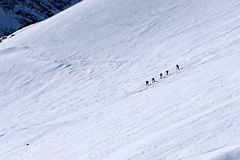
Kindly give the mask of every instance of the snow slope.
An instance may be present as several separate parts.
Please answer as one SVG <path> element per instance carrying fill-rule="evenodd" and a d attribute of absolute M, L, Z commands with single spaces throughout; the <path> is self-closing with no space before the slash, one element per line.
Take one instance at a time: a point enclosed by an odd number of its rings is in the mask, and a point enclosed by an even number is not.
<path fill-rule="evenodd" d="M 65 11 L 42 22 L 16 32 L 14 37 L 4 40 L 0 46 L 0 160 L 134 160 L 240 160 L 240 71 L 239 67 L 240 57 L 240 3 L 236 0 L 130 0 L 126 1 L 116 0 L 86 0 Z M 168 69 L 172 74 L 163 80 L 159 80 L 159 73 Z M 159 81 L 146 89 L 145 81 L 153 77 Z M 175 64 L 179 64 L 183 68 L 179 71 L 175 70 Z"/>

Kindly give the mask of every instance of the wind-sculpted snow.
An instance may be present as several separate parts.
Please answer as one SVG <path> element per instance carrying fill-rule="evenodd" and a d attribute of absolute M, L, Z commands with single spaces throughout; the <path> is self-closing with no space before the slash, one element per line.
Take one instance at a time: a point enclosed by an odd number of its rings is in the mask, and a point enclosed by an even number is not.
<path fill-rule="evenodd" d="M 221 156 L 216 157 L 218 158 L 213 158 L 213 160 L 238 160 L 240 157 L 240 152 L 239 148 L 235 148 L 235 149 L 229 151 L 225 153 L 223 151 L 222 156 L 220 153 Z"/>
<path fill-rule="evenodd" d="M 204 152 L 200 154 L 188 157 L 185 157 L 184 160 L 188 160 L 192 159 L 199 160 L 205 159 L 203 160 L 238 160 L 240 156 L 239 147 L 240 146 L 220 146 L 222 147 L 213 148 L 213 149 L 206 152 Z"/>
<path fill-rule="evenodd" d="M 240 6 L 238 1 L 234 0 L 168 0 L 128 0 L 123 2 L 119 0 L 86 0 L 51 18 L 37 24 L 24 28 L 3 40 L 0 45 L 0 159 L 15 160 L 151 160 L 239 160 L 240 124 L 240 72 L 239 68 L 240 56 L 239 52 L 240 40 Z M 148 87 L 144 83 L 154 77 L 158 81 Z M 170 75 L 166 77 L 165 70 L 170 70 Z M 159 73 L 164 73 L 164 78 L 160 80 Z M 176 70 L 175 64 L 180 66 L 181 70 Z"/>

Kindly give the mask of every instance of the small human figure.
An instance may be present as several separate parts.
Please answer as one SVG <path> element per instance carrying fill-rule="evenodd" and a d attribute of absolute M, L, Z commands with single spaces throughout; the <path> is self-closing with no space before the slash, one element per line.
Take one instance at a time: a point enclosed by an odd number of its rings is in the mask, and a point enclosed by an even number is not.
<path fill-rule="evenodd" d="M 169 71 L 167 69 L 166 74 L 167 75 L 169 75 Z"/>
<path fill-rule="evenodd" d="M 176 66 L 177 71 L 178 70 L 180 69 L 180 68 L 178 64 Z"/>
<path fill-rule="evenodd" d="M 149 86 L 149 81 L 146 81 L 146 86 Z"/>
<path fill-rule="evenodd" d="M 155 83 L 155 79 L 153 77 L 152 79 L 152 83 Z"/>
<path fill-rule="evenodd" d="M 160 79 L 162 79 L 163 78 L 163 74 L 161 72 L 160 74 Z"/>

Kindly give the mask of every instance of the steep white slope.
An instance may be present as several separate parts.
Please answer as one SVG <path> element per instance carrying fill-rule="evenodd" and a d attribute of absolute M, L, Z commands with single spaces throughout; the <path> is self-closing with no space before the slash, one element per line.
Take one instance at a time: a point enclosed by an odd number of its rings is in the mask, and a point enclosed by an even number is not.
<path fill-rule="evenodd" d="M 187 159 L 232 160 L 239 159 L 240 133 L 240 80 L 239 61 L 240 29 L 239 2 L 235 0 L 168 0 L 129 0 L 124 2 L 119 0 L 85 0 L 79 4 L 47 20 L 19 31 L 13 38 L 2 41 L 0 47 L 0 159 L 18 160 L 66 160 L 106 160 L 183 160 Z M 145 81 L 154 77 L 160 82 L 145 88 Z M 159 81 L 158 73 L 170 70 L 171 75 L 164 79 Z M 174 66 L 178 63 L 183 68 L 177 72 Z"/>

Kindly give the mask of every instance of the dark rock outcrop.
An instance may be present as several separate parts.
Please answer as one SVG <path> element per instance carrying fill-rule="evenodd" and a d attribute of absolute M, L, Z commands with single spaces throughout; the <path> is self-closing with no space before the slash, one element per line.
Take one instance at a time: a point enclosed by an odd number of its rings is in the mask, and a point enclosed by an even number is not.
<path fill-rule="evenodd" d="M 0 3 L 0 37 L 7 35 L 8 35 L 19 29 L 34 23 L 41 21 L 50 17 L 77 3 L 83 0 L 1 0 Z"/>

